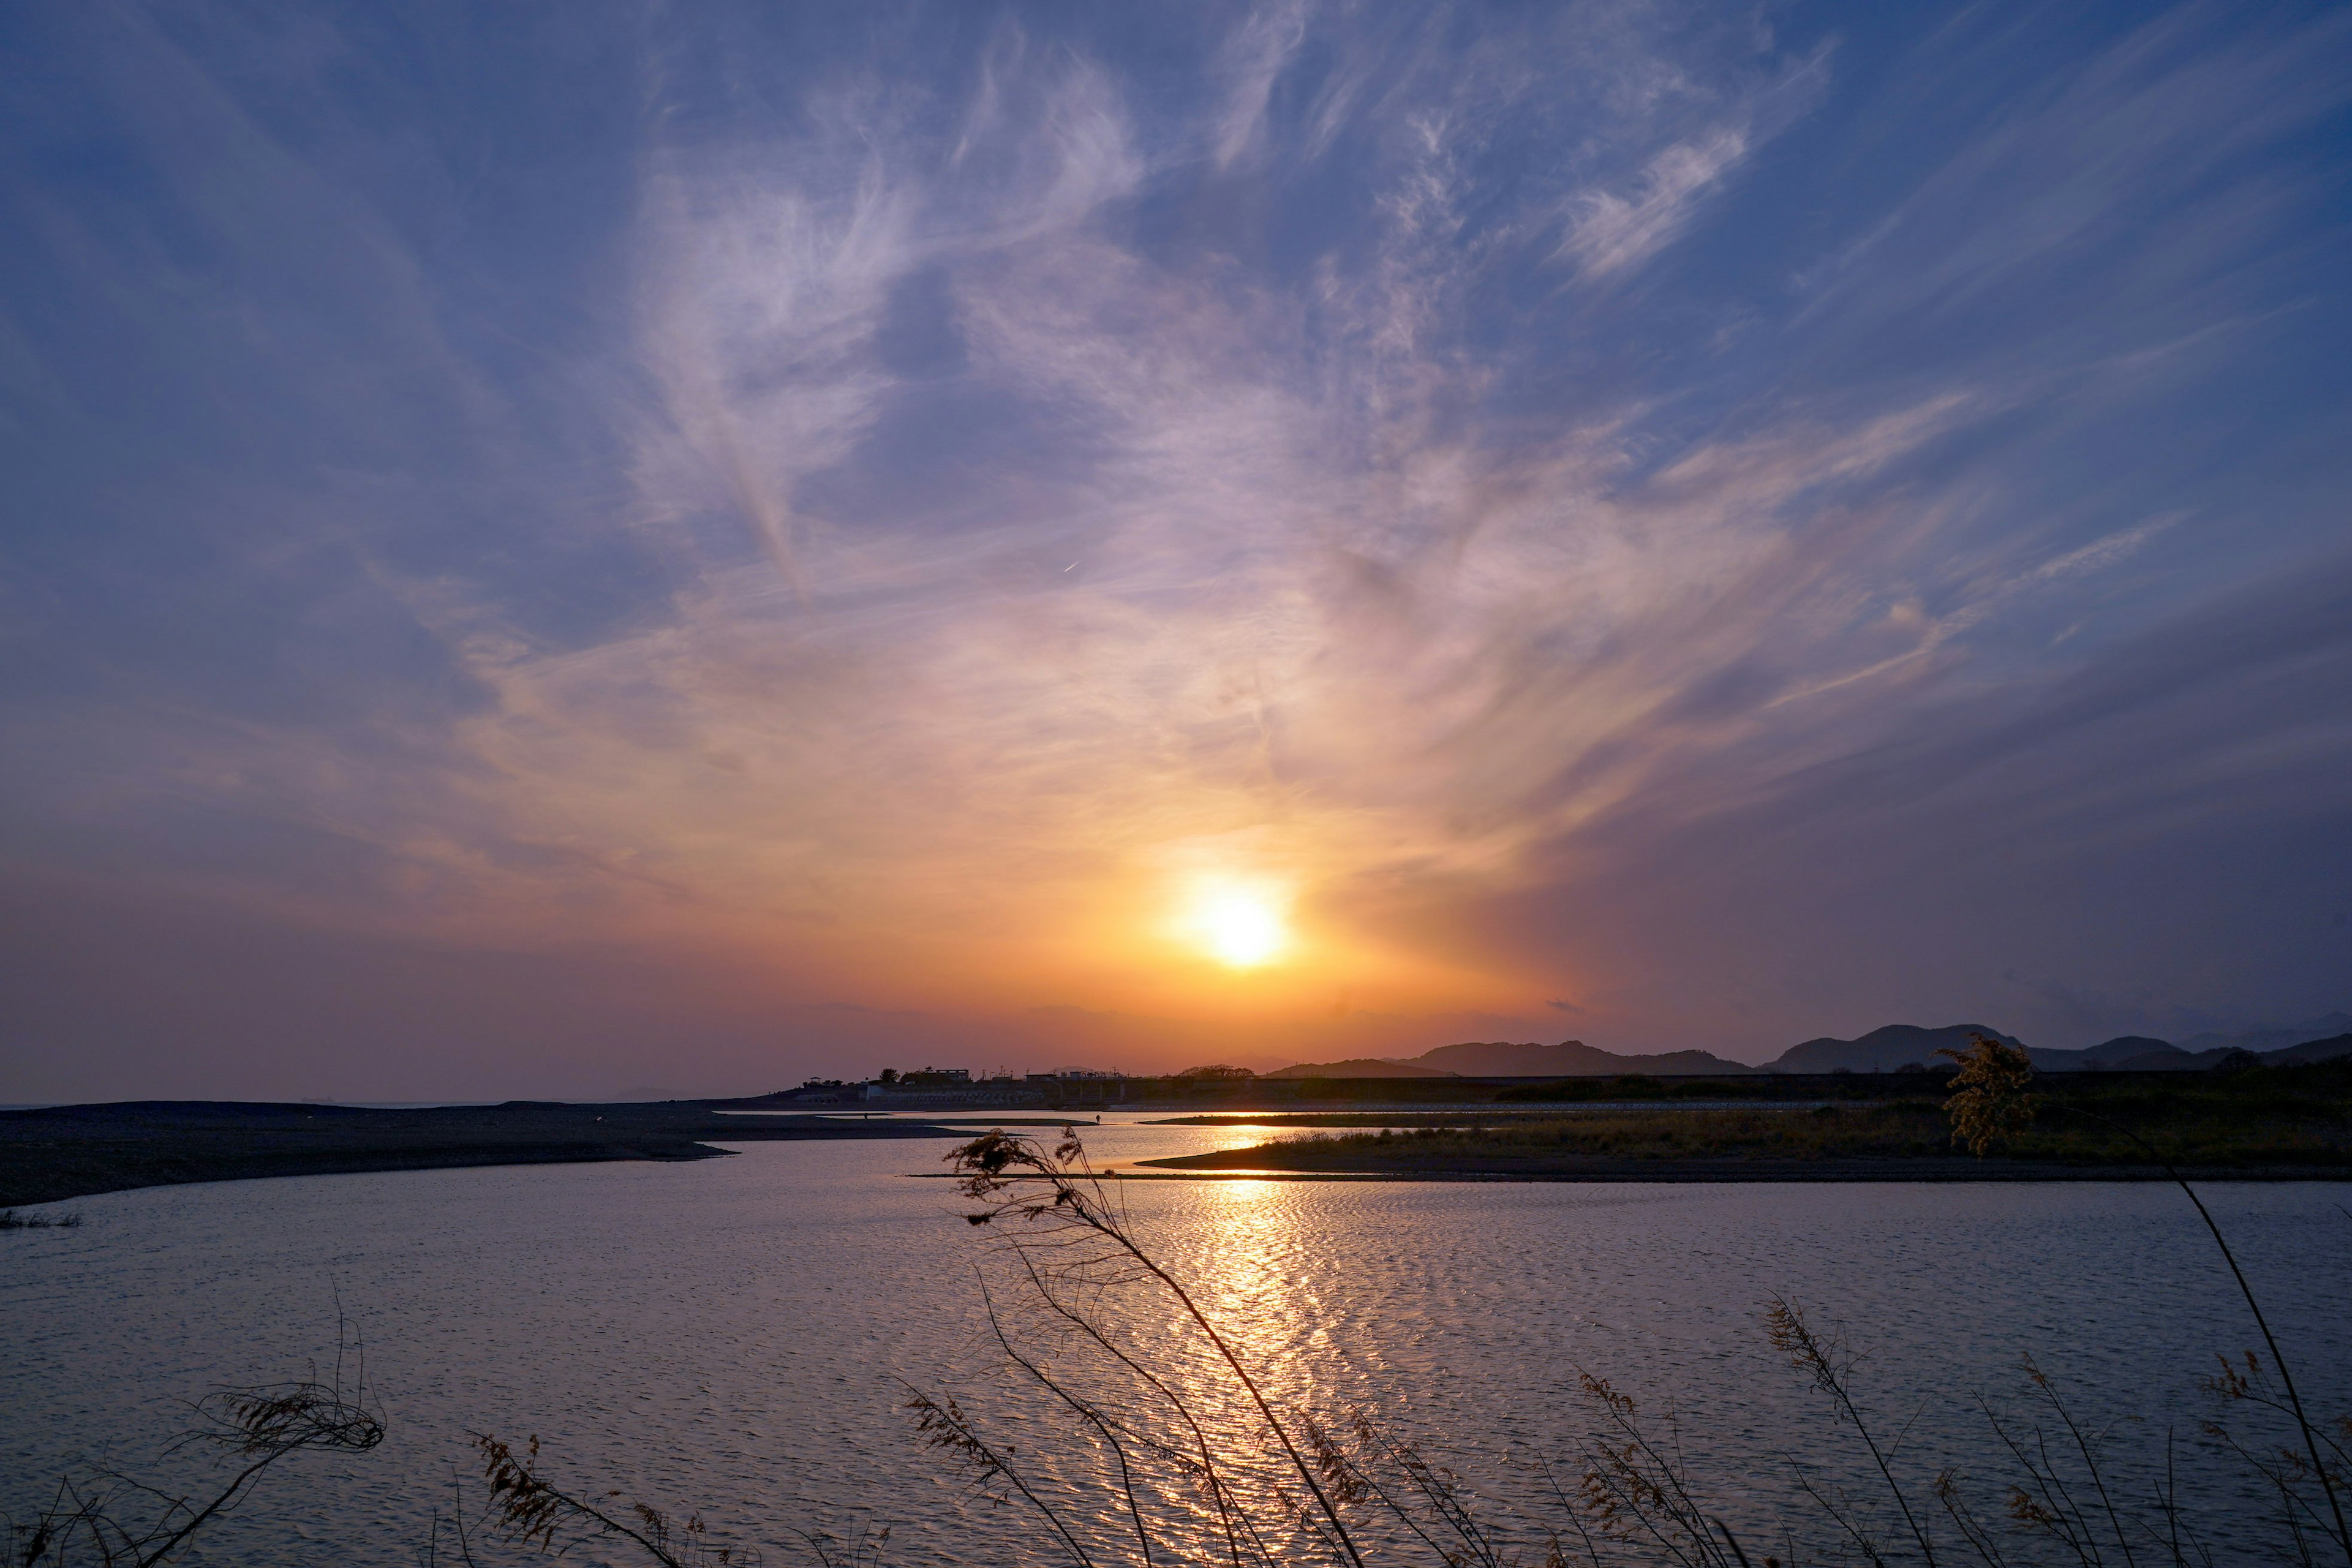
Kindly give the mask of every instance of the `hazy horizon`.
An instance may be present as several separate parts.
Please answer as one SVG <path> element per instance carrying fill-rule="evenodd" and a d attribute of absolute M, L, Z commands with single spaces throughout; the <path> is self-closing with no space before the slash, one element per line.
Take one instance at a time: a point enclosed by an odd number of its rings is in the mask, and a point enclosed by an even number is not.
<path fill-rule="evenodd" d="M 0 1101 L 184 1096 L 394 1100 L 746 1092 L 887 1066 L 1264 1067 L 1507 1037 L 1764 1060 L 1806 1037 L 1979 1021 L 2053 1048 L 2293 1022 L 2352 1005 L 2352 11 L 2262 6 L 1562 6 L 569 5 L 557 12 L 161 1 L 12 13 L 0 146 L 0 432 L 12 501 L 0 542 Z"/>

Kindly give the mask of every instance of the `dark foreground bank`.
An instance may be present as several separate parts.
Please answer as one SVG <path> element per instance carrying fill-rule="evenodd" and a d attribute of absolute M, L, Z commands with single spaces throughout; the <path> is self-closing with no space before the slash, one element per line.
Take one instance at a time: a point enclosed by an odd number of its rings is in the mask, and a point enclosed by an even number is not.
<path fill-rule="evenodd" d="M 494 1106 L 384 1110 L 306 1104 L 144 1101 L 0 1112 L 0 1208 L 146 1186 L 247 1178 L 533 1163 L 713 1159 L 727 1152 L 710 1143 L 776 1140 L 969 1137 L 971 1133 L 929 1124 L 802 1116 L 725 1117 L 691 1102 L 595 1105 L 516 1101 Z"/>
<path fill-rule="evenodd" d="M 1782 1181 L 2163 1179 L 2159 1158 L 2195 1176 L 2243 1179 L 2352 1180 L 2352 1059 L 2110 1085 L 2076 1074 L 2062 1089 L 2042 1088 L 2032 1121 L 1980 1159 L 1956 1153 L 1940 1091 L 1874 1103 L 1826 1105 L 1811 1110 L 1602 1110 L 1508 1125 L 1416 1129 L 1287 1139 L 1257 1146 L 1145 1163 L 1176 1173 L 1265 1172 L 1306 1175 L 1560 1180 Z"/>

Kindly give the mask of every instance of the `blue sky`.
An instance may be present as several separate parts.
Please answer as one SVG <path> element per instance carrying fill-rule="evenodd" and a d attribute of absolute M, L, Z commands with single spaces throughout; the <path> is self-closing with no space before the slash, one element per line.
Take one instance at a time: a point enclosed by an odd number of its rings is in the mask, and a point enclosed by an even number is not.
<path fill-rule="evenodd" d="M 196 1092 L 363 1095 L 745 1089 L 913 1060 L 1181 1067 L 1538 1037 L 1761 1058 L 1804 1036 L 1969 1019 L 2053 1047 L 2323 1014 L 2352 998 L 2351 9 L 2339 5 L 646 6 L 19 6 L 0 22 L 0 434 L 9 481 L 0 546 L 0 865 L 10 948 L 0 1098 Z M 1223 978 L 1163 942 L 1168 890 L 1202 875 L 1252 879 L 1289 910 L 1295 962 Z"/>

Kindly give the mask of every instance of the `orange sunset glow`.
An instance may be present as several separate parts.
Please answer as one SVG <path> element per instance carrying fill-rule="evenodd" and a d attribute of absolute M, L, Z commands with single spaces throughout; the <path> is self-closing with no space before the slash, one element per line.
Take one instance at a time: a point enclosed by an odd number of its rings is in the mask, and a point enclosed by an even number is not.
<path fill-rule="evenodd" d="M 916 5 L 869 35 L 860 8 L 731 6 L 601 41 L 593 89 L 509 38 L 493 75 L 546 89 L 422 115 L 399 48 L 270 41 L 144 7 L 58 8 L 24 44 L 61 73 L 18 128 L 0 433 L 17 496 L 0 550 L 5 877 L 18 1099 L 192 1091 L 363 1097 L 743 1093 L 919 1061 L 1154 1071 L 1394 1057 L 1497 1039 L 1763 1062 L 1802 1039 L 1905 1019 L 1999 1018 L 2065 1048 L 2326 1015 L 2346 973 L 2342 802 L 2342 423 L 2321 303 L 2339 297 L 2320 107 L 2244 123 L 2276 97 L 2249 57 L 2179 46 L 2234 83 L 2145 89 L 2188 108 L 2176 142 L 2109 128 L 2085 38 L 2061 41 L 1977 161 L 1882 129 L 1919 101 L 1842 21 L 1692 26 L 1640 5 L 1465 14 L 1463 47 L 1307 6 L 1053 12 Z M 2023 147 L 2127 150 L 2068 181 Z M 2155 232 L 2205 240 L 2119 274 Z M 439 26 L 383 7 L 387 35 Z"/>
<path fill-rule="evenodd" d="M 31 0 L 0 7 L 0 1529 L 16 1568 L 588 1563 L 688 1568 L 1793 1568 L 2352 1562 L 2352 0 Z"/>

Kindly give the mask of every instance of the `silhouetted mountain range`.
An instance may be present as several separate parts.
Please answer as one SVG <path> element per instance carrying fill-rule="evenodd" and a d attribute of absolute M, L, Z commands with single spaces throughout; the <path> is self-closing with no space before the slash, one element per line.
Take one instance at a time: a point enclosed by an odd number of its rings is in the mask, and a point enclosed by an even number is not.
<path fill-rule="evenodd" d="M 1651 1055 L 1619 1054 L 1571 1040 L 1558 1043 L 1466 1042 L 1440 1047 L 1411 1058 L 1364 1058 L 1294 1065 L 1265 1075 L 1273 1078 L 1500 1077 L 1863 1072 L 1891 1072 L 1908 1066 L 1939 1067 L 1938 1049 L 1965 1049 L 1972 1035 L 1983 1034 L 2020 1047 L 2017 1038 L 1982 1025 L 1962 1024 L 1934 1028 L 1891 1024 L 1852 1040 L 1825 1037 L 1801 1042 L 1762 1066 L 1748 1066 L 1695 1049 Z M 2036 1066 L 2047 1071 L 2204 1069 L 2242 1050 L 2265 1063 L 2283 1065 L 2352 1055 L 2352 1014 L 2336 1012 L 2296 1026 L 2265 1026 L 2231 1035 L 2203 1033 L 2179 1045 L 2151 1037 L 2120 1036 L 2082 1050 L 2025 1047 Z"/>
<path fill-rule="evenodd" d="M 1650 1055 L 1620 1055 L 1570 1040 L 1553 1045 L 1504 1042 L 1468 1042 L 1444 1046 L 1406 1060 L 1351 1061 L 1292 1066 L 1264 1076 L 1276 1078 L 1419 1077 L 1445 1076 L 1484 1077 L 1601 1076 L 1639 1073 L 1674 1075 L 1756 1072 L 1759 1069 L 1695 1050 Z"/>
<path fill-rule="evenodd" d="M 1298 1064 L 1259 1076 L 1278 1079 L 1328 1078 L 1354 1079 L 1390 1078 L 1421 1078 L 1457 1076 L 1450 1070 L 1420 1065 L 1418 1060 L 1397 1061 L 1381 1058 L 1358 1058 L 1320 1064 Z"/>
<path fill-rule="evenodd" d="M 2013 1037 L 1981 1024 L 1961 1024 L 1935 1028 L 1891 1024 L 1852 1040 L 1823 1037 L 1801 1042 L 1763 1067 L 1766 1071 L 1804 1073 L 1893 1071 L 1910 1065 L 1927 1067 L 1949 1064 L 1934 1054 L 1940 1048 L 1965 1049 L 1973 1035 L 1984 1034 L 2013 1046 L 2021 1044 Z"/>
<path fill-rule="evenodd" d="M 2247 1052 L 2267 1064 L 2279 1065 L 2328 1059 L 2352 1051 L 2352 1016 L 2336 1011 L 2304 1025 L 2288 1027 L 2264 1026 L 2235 1034 L 2204 1033 L 2179 1044 L 2146 1037 L 2124 1036 L 2080 1051 L 2033 1049 L 2030 1053 L 2037 1067 L 2049 1070 L 2196 1070 L 2212 1068 L 2235 1052 Z"/>
<path fill-rule="evenodd" d="M 2205 1033 L 2178 1042 L 2179 1047 L 2194 1055 L 2241 1048 L 2264 1055 L 2352 1031 L 2352 1013 L 2336 1011 L 2309 1022 L 2291 1026 L 2263 1026 L 2234 1034 Z"/>

